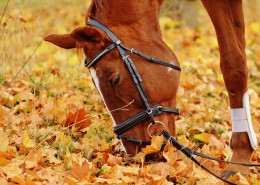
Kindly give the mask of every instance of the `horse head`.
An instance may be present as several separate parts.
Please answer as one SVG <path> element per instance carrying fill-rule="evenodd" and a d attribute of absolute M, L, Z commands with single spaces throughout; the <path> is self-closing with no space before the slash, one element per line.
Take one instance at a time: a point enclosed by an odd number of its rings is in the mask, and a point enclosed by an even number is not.
<path fill-rule="evenodd" d="M 79 48 L 83 50 L 86 57 L 86 62 L 89 68 L 94 82 L 115 124 L 120 125 L 127 122 L 131 122 L 134 118 L 137 123 L 117 134 L 122 140 L 125 148 L 127 152 L 133 154 L 139 149 L 144 146 L 145 142 L 138 143 L 138 141 L 149 141 L 151 136 L 155 134 L 160 134 L 162 130 L 167 129 L 173 136 L 175 132 L 174 113 L 176 102 L 176 94 L 179 83 L 179 78 L 180 72 L 173 69 L 179 69 L 177 60 L 175 56 L 162 40 L 159 25 L 159 11 L 162 0 L 155 1 L 152 3 L 148 0 L 141 3 L 137 0 L 129 1 L 119 0 L 104 1 L 101 0 L 97 1 L 93 1 L 87 17 L 95 20 L 84 27 L 76 28 L 69 34 L 47 36 L 45 40 L 65 49 Z M 105 27 L 120 41 L 115 40 L 105 31 L 93 23 L 105 25 Z M 137 50 L 154 58 L 150 60 L 142 55 L 138 55 L 133 51 Z M 120 13 L 121 9 L 117 7 L 127 7 L 127 11 L 120 19 Z M 163 66 L 151 60 L 163 61 Z M 101 11 L 96 7 L 101 5 Z M 143 17 L 142 21 L 137 17 Z M 129 47 L 137 49 L 136 50 L 127 48 Z M 138 19 L 133 20 L 133 16 Z M 120 130 L 121 128 L 117 126 L 116 128 Z M 158 58 L 159 60 L 153 59 Z"/>

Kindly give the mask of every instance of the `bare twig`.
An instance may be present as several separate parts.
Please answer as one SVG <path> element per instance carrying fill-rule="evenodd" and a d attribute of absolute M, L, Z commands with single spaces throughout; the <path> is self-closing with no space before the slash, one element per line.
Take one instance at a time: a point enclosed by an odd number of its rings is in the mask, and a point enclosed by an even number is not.
<path fill-rule="evenodd" d="M 113 112 L 121 110 L 130 110 L 125 108 L 129 106 L 134 102 L 134 98 L 132 101 L 128 103 L 128 104 L 116 109 L 109 111 L 110 113 Z"/>
<path fill-rule="evenodd" d="M 37 46 L 32 53 L 28 58 L 23 64 L 12 79 L 10 83 L 9 84 L 10 86 L 13 82 L 24 68 L 29 62 L 32 58 L 41 45 L 43 41 L 41 41 Z M 0 97 L 3 95 L 4 91 L 3 89 L 1 93 L 0 92 Z"/>
<path fill-rule="evenodd" d="M 2 21 L 5 14 L 10 0 L 7 0 L 6 4 L 2 13 L 0 21 L 0 25 L 2 25 Z"/>

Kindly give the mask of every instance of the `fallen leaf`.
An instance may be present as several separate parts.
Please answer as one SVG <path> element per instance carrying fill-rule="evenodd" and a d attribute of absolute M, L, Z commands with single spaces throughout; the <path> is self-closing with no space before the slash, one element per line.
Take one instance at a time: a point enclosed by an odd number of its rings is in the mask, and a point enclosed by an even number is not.
<path fill-rule="evenodd" d="M 0 130 L 0 144 L 1 142 L 0 148 L 0 152 L 6 152 L 8 148 L 9 142 L 8 134 L 1 129 Z"/>
<path fill-rule="evenodd" d="M 177 153 L 173 147 L 171 143 L 168 143 L 165 147 L 163 151 L 163 155 L 165 159 L 166 159 L 168 163 L 173 163 L 178 159 L 177 157 Z"/>
<path fill-rule="evenodd" d="M 73 107 L 67 114 L 66 118 L 61 123 L 62 126 L 67 127 L 73 125 L 71 124 L 75 124 L 75 127 L 79 129 L 79 130 L 87 127 L 91 124 L 91 120 L 89 115 L 90 113 L 89 111 L 82 107 Z"/>
<path fill-rule="evenodd" d="M 9 163 L 7 166 L 1 167 L 1 168 L 8 178 L 12 178 L 16 176 L 20 176 L 18 175 L 22 174 L 23 170 L 19 167 L 20 163 L 12 162 L 13 163 Z"/>
<path fill-rule="evenodd" d="M 21 15 L 19 15 L 19 21 L 25 23 L 27 22 L 23 16 Z"/>
<path fill-rule="evenodd" d="M 23 136 L 23 145 L 27 148 L 31 148 L 35 147 L 35 142 L 31 139 L 30 138 L 29 134 L 26 130 Z"/>
<path fill-rule="evenodd" d="M 199 133 L 201 134 L 197 134 L 193 136 L 194 139 L 207 143 L 209 143 L 209 139 L 211 135 L 207 133 Z"/>
<path fill-rule="evenodd" d="M 103 153 L 104 164 L 105 163 L 109 165 L 109 166 L 113 166 L 117 164 L 120 165 L 122 164 L 122 157 L 118 157 L 110 154 L 108 153 Z"/>
<path fill-rule="evenodd" d="M 159 175 L 161 176 L 165 176 L 165 177 L 169 175 L 171 175 L 172 169 L 171 171 L 171 167 L 170 165 L 166 163 L 160 162 L 161 163 L 156 163 L 151 165 L 151 169 L 150 173 L 153 174 Z"/>
<path fill-rule="evenodd" d="M 74 161 L 72 161 L 72 167 L 71 172 L 72 176 L 79 180 L 80 180 L 87 177 L 90 173 L 90 166 L 88 161 L 85 161 L 81 164 L 78 163 Z"/>
<path fill-rule="evenodd" d="M 148 145 L 144 148 L 142 148 L 142 151 L 145 155 L 153 153 L 160 151 L 162 145 L 164 140 L 164 137 L 162 136 L 153 136 L 151 140 L 151 145 Z"/>

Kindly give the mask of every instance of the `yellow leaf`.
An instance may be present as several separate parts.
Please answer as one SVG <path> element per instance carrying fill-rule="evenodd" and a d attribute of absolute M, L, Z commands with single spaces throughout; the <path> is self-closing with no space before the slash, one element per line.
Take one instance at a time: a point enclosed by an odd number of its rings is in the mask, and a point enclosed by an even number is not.
<path fill-rule="evenodd" d="M 72 140 L 70 136 L 67 136 L 63 133 L 65 132 L 59 132 L 57 135 L 56 139 L 56 143 L 60 145 L 70 146 L 69 145 L 71 144 Z"/>
<path fill-rule="evenodd" d="M 180 135 L 182 136 L 178 136 L 177 139 L 179 143 L 186 147 L 188 147 L 190 143 L 190 142 L 186 137 L 185 135 Z"/>
<path fill-rule="evenodd" d="M 2 177 L 0 177 L 0 184 L 3 185 L 8 185 L 9 184 L 7 180 Z"/>
<path fill-rule="evenodd" d="M 3 172 L 7 175 L 8 178 L 12 178 L 16 176 L 20 176 L 18 175 L 22 174 L 23 170 L 20 168 L 18 164 L 14 163 L 9 163 L 7 166 L 3 167 L 2 168 Z"/>
<path fill-rule="evenodd" d="M 6 133 L 1 129 L 0 132 L 0 144 L 1 142 L 0 148 L 0 152 L 6 152 L 8 148 L 9 142 L 8 134 Z"/>
<path fill-rule="evenodd" d="M 194 139 L 207 143 L 209 143 L 210 134 L 206 133 L 199 133 L 201 134 L 197 134 L 193 136 L 194 138 Z"/>
<path fill-rule="evenodd" d="M 151 141 L 151 145 L 149 145 L 142 149 L 142 151 L 145 155 L 160 151 L 162 145 L 164 140 L 164 137 L 162 136 L 153 136 Z"/>
<path fill-rule="evenodd" d="M 170 162 L 174 163 L 177 159 L 177 152 L 175 152 L 173 147 L 172 144 L 168 143 L 164 149 L 163 154 L 164 158 L 166 159 L 168 163 L 172 163 Z"/>
<path fill-rule="evenodd" d="M 30 148 L 35 147 L 35 144 L 33 140 L 31 139 L 30 138 L 30 137 L 27 131 L 24 133 L 23 140 L 23 144 L 26 148 Z"/>

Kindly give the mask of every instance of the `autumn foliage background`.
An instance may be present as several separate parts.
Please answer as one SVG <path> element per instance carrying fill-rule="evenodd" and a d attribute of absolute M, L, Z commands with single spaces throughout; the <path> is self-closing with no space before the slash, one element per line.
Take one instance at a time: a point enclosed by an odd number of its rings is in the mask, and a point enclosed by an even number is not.
<path fill-rule="evenodd" d="M 162 137 L 153 137 L 153 144 L 134 157 L 129 157 L 118 151 L 119 142 L 113 133 L 112 122 L 106 109 L 92 82 L 89 72 L 83 65 L 84 56 L 75 50 L 67 51 L 61 49 L 43 41 L 44 36 L 50 33 L 68 33 L 76 27 L 85 25 L 84 20 L 85 14 L 90 1 L 86 0 L 25 1 L 15 0 L 10 1 L 5 12 L 6 0 L 1 0 L 0 5 L 1 10 L 0 41 L 0 184 L 36 185 L 41 184 L 66 184 L 70 185 L 81 184 L 188 184 L 223 184 L 193 163 L 169 144 L 161 155 L 164 161 L 144 161 L 144 156 L 159 149 L 162 142 Z M 167 1 L 162 10 L 160 21 L 164 40 L 173 50 L 176 54 L 182 67 L 181 82 L 177 98 L 181 113 L 176 119 L 176 137 L 180 143 L 190 148 L 198 148 L 199 152 L 226 160 L 231 158 L 232 152 L 228 146 L 231 126 L 229 114 L 228 98 L 219 66 L 219 58 L 218 47 L 213 27 L 205 11 L 198 2 L 174 1 Z M 260 26 L 258 1 L 244 1 L 246 20 L 246 39 L 247 47 L 246 51 L 250 76 L 248 84 L 249 88 L 252 117 L 256 133 L 259 138 L 260 124 Z M 251 168 L 251 177 L 244 177 L 239 173 L 230 180 L 239 184 L 260 184 L 259 168 Z M 226 164 L 200 159 L 201 163 L 217 173 L 221 174 Z M 257 150 L 252 157 L 252 161 L 260 163 L 260 150 Z"/>

